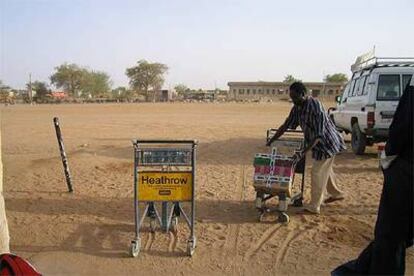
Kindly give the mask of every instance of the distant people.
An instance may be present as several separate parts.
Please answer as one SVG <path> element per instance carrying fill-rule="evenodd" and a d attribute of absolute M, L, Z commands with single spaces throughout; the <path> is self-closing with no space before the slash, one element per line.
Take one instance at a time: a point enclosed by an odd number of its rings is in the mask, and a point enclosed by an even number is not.
<path fill-rule="evenodd" d="M 403 275 L 405 272 L 405 253 L 407 248 L 413 245 L 413 158 L 414 154 L 413 149 L 413 111 L 414 77 L 411 82 L 406 88 L 400 100 L 389 130 L 389 137 L 385 147 L 385 154 L 383 154 L 381 161 L 384 177 L 384 183 L 378 211 L 378 215 L 375 227 L 374 239 L 362 252 L 357 259 L 340 266 L 333 271 L 331 275 L 359 275 L 363 274 L 378 275 Z"/>
<path fill-rule="evenodd" d="M 296 129 L 299 125 L 304 133 L 305 146 L 303 151 L 296 156 L 299 160 L 310 150 L 312 150 L 313 163 L 311 181 L 311 198 L 310 203 L 304 205 L 304 211 L 314 214 L 319 214 L 321 205 L 324 199 L 326 189 L 329 196 L 325 199 L 325 203 L 328 203 L 344 199 L 343 192 L 336 186 L 336 178 L 333 170 L 333 166 L 335 155 L 344 150 L 345 145 L 341 135 L 337 131 L 334 124 L 330 119 L 319 101 L 307 95 L 307 88 L 300 82 L 294 82 L 290 87 L 290 97 L 294 105 L 288 117 L 272 138 L 268 141 L 267 145 L 270 146 L 272 142 L 276 140 L 288 129 Z"/>

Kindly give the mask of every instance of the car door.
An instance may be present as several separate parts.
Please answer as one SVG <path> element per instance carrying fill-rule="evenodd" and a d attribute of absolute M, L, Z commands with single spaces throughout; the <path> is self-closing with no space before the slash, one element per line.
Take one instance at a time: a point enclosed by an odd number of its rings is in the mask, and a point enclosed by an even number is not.
<path fill-rule="evenodd" d="M 351 82 L 347 82 L 349 83 L 346 85 L 341 97 L 341 100 L 337 107 L 337 111 L 334 117 L 335 123 L 337 127 L 344 129 L 348 129 L 346 123 L 344 113 L 344 111 L 346 107 L 348 96 L 349 91 L 351 86 Z"/>
<path fill-rule="evenodd" d="M 354 117 L 358 118 L 360 113 L 361 113 L 361 98 L 357 96 L 357 91 L 360 85 L 361 79 L 361 77 L 357 77 L 352 81 L 350 89 L 346 107 L 343 113 L 344 114 L 344 118 L 343 120 L 346 125 L 348 130 L 351 131 L 352 127 L 351 122 Z"/>
<path fill-rule="evenodd" d="M 390 125 L 401 95 L 402 91 L 402 78 L 401 74 L 395 73 L 388 74 L 380 74 L 378 78 L 377 93 L 375 113 L 375 129 L 388 129 Z"/>

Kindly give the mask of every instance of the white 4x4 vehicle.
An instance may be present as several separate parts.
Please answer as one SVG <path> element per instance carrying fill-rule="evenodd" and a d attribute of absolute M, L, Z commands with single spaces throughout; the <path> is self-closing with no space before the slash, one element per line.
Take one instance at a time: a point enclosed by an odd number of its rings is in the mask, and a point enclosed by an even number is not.
<path fill-rule="evenodd" d="M 353 152 L 359 155 L 363 154 L 367 145 L 371 145 L 378 142 L 385 142 L 388 137 L 388 130 L 400 98 L 406 86 L 409 84 L 414 73 L 414 58 L 379 58 L 373 57 L 369 59 L 361 62 L 359 58 L 355 64 L 351 67 L 353 74 L 352 78 L 346 85 L 342 95 L 336 98 L 337 107 L 329 110 L 330 116 L 339 130 L 347 133 L 351 133 L 351 143 Z"/>

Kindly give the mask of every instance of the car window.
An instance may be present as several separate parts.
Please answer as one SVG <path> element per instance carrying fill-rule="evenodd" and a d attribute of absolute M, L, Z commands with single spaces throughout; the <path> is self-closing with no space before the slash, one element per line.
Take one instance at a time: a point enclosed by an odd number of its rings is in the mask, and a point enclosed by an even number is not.
<path fill-rule="evenodd" d="M 403 79 L 401 80 L 403 80 L 403 84 L 402 88 L 405 89 L 407 85 L 411 82 L 412 76 L 413 75 L 403 75 Z"/>
<path fill-rule="evenodd" d="M 352 90 L 352 96 L 356 96 L 357 89 L 358 89 L 361 78 L 358 78 L 355 82 L 353 87 Z"/>
<path fill-rule="evenodd" d="M 361 96 L 363 92 L 364 87 L 366 82 L 367 76 L 365 76 L 361 78 L 358 88 L 357 93 L 358 96 Z"/>
<path fill-rule="evenodd" d="M 350 83 L 348 83 L 345 87 L 341 97 L 341 101 L 342 103 L 346 102 L 348 96 L 350 85 Z"/>
<path fill-rule="evenodd" d="M 353 88 L 355 85 L 355 80 L 352 80 L 351 85 L 350 83 L 350 88 L 348 93 L 348 97 L 351 97 L 352 96 L 352 92 Z"/>
<path fill-rule="evenodd" d="M 369 87 L 370 75 L 367 75 L 366 78 L 364 85 L 363 91 L 363 95 L 367 95 L 369 90 Z"/>
<path fill-rule="evenodd" d="M 377 99 L 380 100 L 398 100 L 400 96 L 400 75 L 380 75 L 379 78 L 378 84 Z"/>

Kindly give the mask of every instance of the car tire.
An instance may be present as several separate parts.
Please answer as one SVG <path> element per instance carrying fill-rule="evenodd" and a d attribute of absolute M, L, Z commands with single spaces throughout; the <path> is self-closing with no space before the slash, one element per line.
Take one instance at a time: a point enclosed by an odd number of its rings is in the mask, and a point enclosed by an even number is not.
<path fill-rule="evenodd" d="M 367 139 L 365 134 L 361 132 L 361 131 L 357 122 L 352 125 L 351 144 L 353 152 L 357 155 L 362 155 L 364 154 L 367 143 Z"/>

